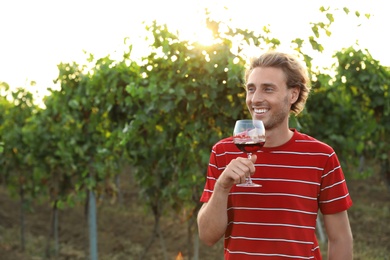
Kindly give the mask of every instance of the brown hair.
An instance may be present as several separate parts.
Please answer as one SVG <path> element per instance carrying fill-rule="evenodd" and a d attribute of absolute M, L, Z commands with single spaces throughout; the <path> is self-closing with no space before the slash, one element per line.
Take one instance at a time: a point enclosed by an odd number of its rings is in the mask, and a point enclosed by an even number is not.
<path fill-rule="evenodd" d="M 254 58 L 251 60 L 249 68 L 245 71 L 245 82 L 247 82 L 249 75 L 255 67 L 273 67 L 282 69 L 286 77 L 286 82 L 287 88 L 293 88 L 298 87 L 300 90 L 299 95 L 297 100 L 291 107 L 290 111 L 297 115 L 303 110 L 311 88 L 309 79 L 306 67 L 303 66 L 297 58 L 291 55 L 284 53 L 273 51 L 269 51 L 257 58 Z"/>

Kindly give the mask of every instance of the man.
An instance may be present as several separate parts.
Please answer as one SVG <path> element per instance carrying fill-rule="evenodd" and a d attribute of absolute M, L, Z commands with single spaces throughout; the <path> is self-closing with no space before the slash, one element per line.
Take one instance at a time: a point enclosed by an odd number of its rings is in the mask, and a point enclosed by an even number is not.
<path fill-rule="evenodd" d="M 341 167 L 336 154 L 330 146 L 288 127 L 289 112 L 298 114 L 303 110 L 310 88 L 306 68 L 293 56 L 277 52 L 269 52 L 253 60 L 245 75 L 246 87 L 246 103 L 253 119 L 263 120 L 266 130 L 266 145 L 249 159 L 235 147 L 231 137 L 222 140 L 213 146 L 207 173 L 207 179 L 201 199 L 204 203 L 198 215 L 199 238 L 206 244 L 211 246 L 224 236 L 225 259 L 322 259 L 315 233 L 316 221 L 318 210 L 322 212 L 328 239 L 328 259 L 352 260 L 353 242 L 347 211 L 352 204 Z M 251 176 L 253 181 L 259 183 L 263 187 L 238 187 L 236 184 L 245 182 L 246 177 Z"/>

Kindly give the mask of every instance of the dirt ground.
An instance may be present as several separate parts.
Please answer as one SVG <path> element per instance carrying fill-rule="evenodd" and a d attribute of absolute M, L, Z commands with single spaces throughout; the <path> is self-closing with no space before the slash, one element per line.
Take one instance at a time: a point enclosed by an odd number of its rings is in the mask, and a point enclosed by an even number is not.
<path fill-rule="evenodd" d="M 128 189 L 124 191 L 123 205 L 112 204 L 108 201 L 98 205 L 98 248 L 100 260 L 126 260 L 139 259 L 151 236 L 153 225 L 153 219 L 150 213 L 146 213 L 136 190 Z M 348 184 L 354 204 L 349 213 L 354 237 L 355 259 L 370 260 L 390 260 L 390 193 L 378 178 L 371 178 L 367 180 L 349 180 Z M 44 253 L 48 235 L 51 212 L 48 204 L 37 204 L 31 205 L 32 210 L 25 215 L 26 226 L 26 246 L 25 251 L 21 253 L 20 240 L 20 205 L 18 200 L 9 196 L 4 187 L 0 187 L 0 260 L 37 260 L 46 259 Z M 58 258 L 52 257 L 50 259 L 67 260 L 89 259 L 88 225 L 84 215 L 84 207 L 80 205 L 74 208 L 62 210 L 59 216 L 59 226 L 60 254 Z M 180 216 L 165 216 L 161 223 L 161 227 L 167 252 L 168 259 L 179 259 L 178 254 L 182 251 L 183 259 L 188 260 L 187 249 L 187 224 L 182 221 Z M 199 259 L 204 260 L 223 260 L 223 248 L 222 241 L 212 248 L 199 244 Z M 144 258 L 152 260 L 163 259 L 163 251 L 159 240 L 157 237 Z"/>

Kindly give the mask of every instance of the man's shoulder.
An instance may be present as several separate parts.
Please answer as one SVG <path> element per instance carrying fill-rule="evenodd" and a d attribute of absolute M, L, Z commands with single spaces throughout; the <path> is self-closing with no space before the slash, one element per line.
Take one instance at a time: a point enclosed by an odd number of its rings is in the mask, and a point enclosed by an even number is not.
<path fill-rule="evenodd" d="M 309 147 L 313 149 L 320 150 L 326 152 L 333 153 L 334 151 L 332 147 L 330 145 L 307 134 L 296 131 L 294 139 L 295 139 L 295 143 L 305 147 Z"/>

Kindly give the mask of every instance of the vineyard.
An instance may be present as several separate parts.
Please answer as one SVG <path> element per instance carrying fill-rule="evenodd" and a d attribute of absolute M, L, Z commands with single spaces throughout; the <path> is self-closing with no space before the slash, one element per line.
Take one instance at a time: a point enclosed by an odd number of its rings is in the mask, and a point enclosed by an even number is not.
<path fill-rule="evenodd" d="M 230 134 L 234 120 L 248 117 L 245 106 L 243 83 L 243 74 L 248 58 L 243 50 L 255 47 L 262 51 L 279 47 L 280 41 L 269 36 L 268 27 L 260 36 L 252 31 L 227 27 L 220 22 L 207 19 L 208 26 L 214 32 L 215 44 L 208 46 L 183 40 L 165 26 L 154 23 L 145 27 L 148 34 L 145 44 L 149 44 L 150 53 L 140 60 L 132 59 L 132 43 L 126 42 L 128 49 L 121 60 L 113 60 L 109 56 L 96 59 L 93 54 L 87 54 L 86 64 L 62 63 L 58 65 L 58 78 L 54 80 L 59 86 L 38 105 L 34 99 L 34 95 L 23 88 L 11 88 L 6 82 L 0 82 L 0 254 L 2 259 L 44 259 L 48 258 L 71 259 L 172 259 L 182 252 L 187 259 L 213 259 L 222 252 L 222 245 L 210 249 L 199 244 L 196 238 L 196 215 L 201 205 L 199 201 L 202 190 L 211 147 L 217 140 Z M 335 53 L 336 63 L 325 72 L 312 65 L 312 58 L 308 52 L 322 52 L 321 37 L 330 33 L 333 17 L 329 10 L 322 9 L 328 22 L 312 23 L 313 35 L 306 39 L 297 39 L 292 42 L 296 53 L 308 66 L 312 83 L 312 90 L 305 111 L 298 117 L 291 117 L 291 126 L 331 145 L 338 154 L 350 186 L 355 205 L 351 212 L 351 221 L 355 236 L 357 254 L 360 259 L 385 259 L 389 254 L 389 230 L 386 224 L 389 217 L 390 169 L 390 69 L 372 58 L 369 51 L 348 47 Z"/>

